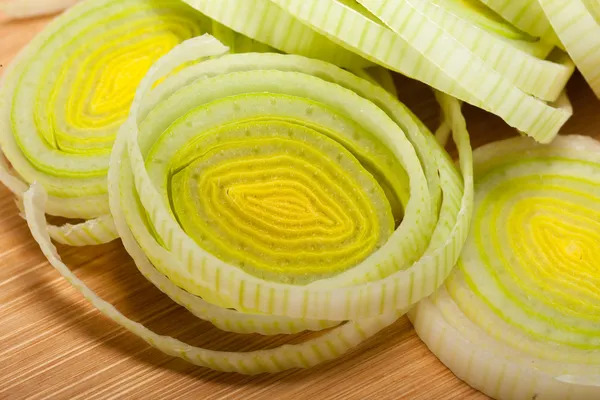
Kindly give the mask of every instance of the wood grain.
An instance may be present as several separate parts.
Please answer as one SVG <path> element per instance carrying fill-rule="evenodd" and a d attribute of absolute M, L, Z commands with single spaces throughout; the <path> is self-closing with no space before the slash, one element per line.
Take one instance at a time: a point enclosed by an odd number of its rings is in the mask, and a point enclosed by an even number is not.
<path fill-rule="evenodd" d="M 0 197 L 0 399 L 204 399 L 486 399 L 483 395 L 472 389 L 455 377 L 423 345 L 406 319 L 401 320 L 343 358 L 306 371 L 296 371 L 253 377 L 213 372 L 164 355 L 119 327 L 96 311 L 49 266 L 29 233 L 25 223 L 19 216 L 8 191 L 1 188 Z M 66 263 L 93 289 L 128 315 L 162 334 L 169 334 L 193 344 L 220 350 L 247 350 L 289 342 L 287 338 L 265 338 L 257 335 L 241 336 L 225 334 L 196 319 L 183 308 L 178 307 L 143 279 L 118 242 L 94 248 L 76 249 L 60 248 Z M 569 91 L 575 107 L 575 116 L 565 127 L 564 132 L 600 136 L 600 105 L 578 74 L 569 84 Z M 47 23 L 47 18 L 19 22 L 0 22 L 0 65 L 6 66 L 19 50 Z M 437 123 L 438 111 L 430 90 L 422 85 L 404 78 L 398 78 L 401 99 L 433 128 Z M 495 117 L 470 107 L 465 107 L 474 146 L 516 133 Z M 296 335 L 291 341 L 302 341 L 303 335 Z"/>

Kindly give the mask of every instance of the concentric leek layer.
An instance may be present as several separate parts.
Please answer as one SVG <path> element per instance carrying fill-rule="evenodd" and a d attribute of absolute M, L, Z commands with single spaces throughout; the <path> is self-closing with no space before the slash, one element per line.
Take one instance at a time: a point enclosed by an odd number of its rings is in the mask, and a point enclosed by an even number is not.
<path fill-rule="evenodd" d="M 353 155 L 340 144 L 313 129 L 289 122 L 263 120 L 229 125 L 196 138 L 176 154 L 170 166 L 169 198 L 180 225 L 198 244 L 218 257 L 276 281 L 288 276 L 299 279 L 337 274 L 359 263 L 387 241 L 395 227 L 391 207 L 381 186 Z M 275 101 L 274 96 L 251 96 L 250 101 L 266 104 Z M 402 166 L 389 155 L 390 166 L 401 172 Z M 374 142 L 373 146 L 384 147 L 380 143 Z"/>
<path fill-rule="evenodd" d="M 573 64 L 563 56 L 558 64 L 542 60 L 518 48 L 512 48 L 508 42 L 485 30 L 465 16 L 457 16 L 431 3 L 395 0 L 381 1 L 360 1 L 356 2 L 335 0 L 269 0 L 286 13 L 342 46 L 376 63 L 421 81 L 443 92 L 499 115 L 512 126 L 542 142 L 549 142 L 572 113 L 566 104 L 548 104 L 539 98 L 554 99 L 559 94 L 573 70 Z M 523 67 L 509 69 L 509 56 L 502 48 L 510 50 Z M 473 31 L 484 32 L 477 35 L 464 35 L 452 25 L 458 24 Z M 480 37 L 488 38 L 486 46 L 486 40 L 476 41 Z M 535 81 L 543 76 L 552 78 Z M 537 94 L 533 96 L 523 90 Z"/>
<path fill-rule="evenodd" d="M 0 137 L 3 151 L 20 177 L 28 183 L 39 181 L 49 193 L 56 198 L 80 198 L 78 208 L 63 209 L 56 199 L 50 213 L 73 218 L 92 218 L 108 212 L 105 175 L 108 169 L 109 154 L 118 128 L 125 119 L 137 85 L 154 61 L 184 40 L 202 33 L 202 20 L 190 9 L 174 0 L 137 1 L 102 0 L 81 4 L 57 19 L 23 51 L 4 77 L 2 88 L 1 120 L 2 130 Z"/>
<path fill-rule="evenodd" d="M 512 139 L 485 146 L 474 153 L 476 178 L 475 211 L 470 235 L 461 255 L 457 268 L 438 292 L 420 304 L 412 314 L 418 333 L 443 362 L 468 383 L 495 398 L 588 399 L 600 397 L 600 202 L 600 143 L 590 138 L 575 136 L 558 137 L 550 146 L 537 145 L 527 138 Z"/>
<path fill-rule="evenodd" d="M 26 193 L 25 209 L 32 232 L 52 264 L 94 304 L 108 316 L 162 351 L 217 370 L 254 373 L 310 366 L 338 356 L 397 319 L 410 306 L 439 287 L 455 263 L 466 236 L 471 214 L 473 190 L 470 144 L 458 101 L 441 94 L 439 98 L 460 153 L 460 172 L 429 131 L 386 90 L 333 65 L 299 56 L 272 54 L 223 55 L 228 49 L 211 36 L 205 35 L 178 46 L 155 65 L 141 83 L 127 121 L 121 129 L 112 154 L 109 175 L 110 206 L 119 235 L 142 273 L 166 294 L 198 316 L 229 332 L 276 334 L 335 328 L 303 344 L 250 353 L 223 353 L 192 347 L 171 338 L 163 337 L 130 320 L 83 285 L 60 260 L 48 238 L 43 217 L 44 191 L 37 185 Z"/>
<path fill-rule="evenodd" d="M 574 0 L 567 2 L 548 0 L 538 0 L 546 16 L 569 54 L 598 97 L 600 97 L 600 3 L 596 0 Z"/>

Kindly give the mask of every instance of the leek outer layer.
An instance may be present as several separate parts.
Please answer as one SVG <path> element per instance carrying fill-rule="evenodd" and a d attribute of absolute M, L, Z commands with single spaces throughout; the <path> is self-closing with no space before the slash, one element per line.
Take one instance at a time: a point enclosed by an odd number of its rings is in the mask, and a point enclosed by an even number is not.
<path fill-rule="evenodd" d="M 480 1 L 515 26 L 531 35 L 558 46 L 564 48 L 561 43 L 552 26 L 545 16 L 539 0 L 523 0 L 519 1 L 505 0 L 478 0 Z M 567 4 L 567 1 L 562 4 Z"/>
<path fill-rule="evenodd" d="M 555 101 L 563 90 L 574 69 L 573 63 L 565 53 L 557 52 L 548 58 L 554 46 L 515 28 L 476 0 L 394 0 L 385 2 L 379 1 L 364 1 L 365 7 L 372 11 L 394 31 L 403 26 L 399 31 L 409 33 L 417 23 L 422 24 L 421 30 L 431 30 L 437 24 L 447 35 L 436 38 L 455 49 L 451 51 L 464 52 L 464 48 L 468 49 L 474 57 L 480 58 L 486 66 L 500 74 L 520 90 L 542 100 Z M 408 17 L 412 20 L 409 25 L 405 22 Z M 455 41 L 449 41 L 450 36 Z"/>
<path fill-rule="evenodd" d="M 407 1 L 359 1 L 361 8 L 353 2 L 337 0 L 269 0 L 281 8 L 274 11 L 277 15 L 290 16 L 311 27 L 320 34 L 373 62 L 423 82 L 438 90 L 498 115 L 510 125 L 544 143 L 550 142 L 573 112 L 567 104 L 549 104 L 520 90 L 512 81 L 498 72 L 443 28 L 421 13 Z M 565 69 L 554 78 L 564 84 L 573 69 L 566 60 Z M 553 98 L 556 94 L 556 87 L 545 94 Z M 517 80 L 524 80 L 522 76 L 513 76 Z M 197 6 L 196 2 L 190 2 L 193 6 Z M 252 27 L 258 22 L 254 21 Z"/>
<path fill-rule="evenodd" d="M 466 239 L 473 198 L 471 149 L 458 101 L 440 94 L 440 102 L 449 116 L 460 157 L 460 171 L 421 122 L 384 89 L 330 64 L 298 56 L 275 54 L 224 54 L 228 49 L 212 37 L 205 35 L 178 46 L 152 68 L 139 87 L 127 122 L 122 126 L 112 154 L 109 183 L 111 209 L 121 240 L 141 271 L 158 288 L 199 317 L 231 332 L 273 334 L 335 328 L 302 344 L 248 353 L 224 353 L 193 347 L 169 337 L 160 336 L 130 320 L 89 290 L 60 260 L 46 233 L 43 210 L 45 198 L 43 187 L 34 184 L 25 197 L 25 211 L 30 228 L 50 262 L 104 314 L 164 352 L 213 369 L 251 374 L 310 366 L 338 356 L 395 321 L 410 306 L 434 291 L 448 275 Z M 279 229 L 288 233 L 271 244 L 270 231 Z M 259 247 L 266 261 L 255 255 Z M 349 221 L 344 214 L 355 213 Z"/>
<path fill-rule="evenodd" d="M 337 44 L 325 36 L 307 26 L 269 0 L 182 0 L 186 3 L 195 8 L 210 18 L 239 33 L 286 53 L 320 59 L 348 69 L 360 69 L 373 65 L 371 63 L 353 51 Z"/>
<path fill-rule="evenodd" d="M 600 98 L 600 3 L 596 0 L 573 0 L 566 2 L 550 0 L 539 0 L 540 5 L 562 43 L 582 74 L 593 90 L 596 96 Z"/>
<path fill-rule="evenodd" d="M 541 37 L 545 41 L 554 43 L 566 50 L 592 88 L 597 97 L 600 97 L 600 70 L 598 66 L 600 62 L 600 3 L 596 0 L 555 1 L 551 0 L 529 0 L 516 2 L 508 0 L 481 0 L 486 4 L 507 19 L 528 33 Z"/>
<path fill-rule="evenodd" d="M 440 290 L 417 305 L 409 314 L 419 335 L 431 350 L 459 377 L 472 386 L 497 399 L 595 399 L 600 397 L 600 272 L 598 265 L 600 236 L 600 143 L 588 137 L 560 136 L 551 145 L 541 146 L 526 138 L 515 138 L 487 145 L 474 151 L 475 189 L 475 208 L 470 234 L 457 266 Z"/>

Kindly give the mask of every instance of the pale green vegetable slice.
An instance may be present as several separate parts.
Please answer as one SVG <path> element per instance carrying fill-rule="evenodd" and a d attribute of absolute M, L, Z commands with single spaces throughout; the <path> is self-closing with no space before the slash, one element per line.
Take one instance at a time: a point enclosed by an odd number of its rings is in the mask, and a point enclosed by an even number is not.
<path fill-rule="evenodd" d="M 517 1 L 509 0 L 479 0 L 515 26 L 533 36 L 563 48 L 562 44 L 545 15 L 541 6 L 539 0 L 521 0 Z M 565 4 L 568 2 L 561 2 Z"/>
<path fill-rule="evenodd" d="M 278 348 L 244 353 L 214 351 L 191 346 L 174 338 L 157 334 L 120 313 L 113 305 L 103 300 L 72 273 L 61 260 L 50 240 L 44 219 L 45 195 L 44 188 L 35 184 L 25 193 L 24 202 L 29 226 L 36 240 L 53 266 L 87 299 L 104 314 L 154 347 L 169 355 L 181 358 L 191 363 L 221 371 L 248 374 L 257 374 L 267 372 L 276 372 L 293 368 L 307 368 L 339 356 L 356 346 L 369 337 L 392 323 L 400 316 L 396 313 L 372 318 L 359 323 L 349 322 L 324 334 L 319 337 L 297 345 L 286 345 Z"/>
<path fill-rule="evenodd" d="M 49 240 L 44 219 L 45 191 L 36 184 L 26 194 L 24 204 L 29 227 L 51 263 L 103 313 L 164 352 L 213 369 L 250 374 L 310 366 L 338 356 L 395 321 L 408 307 L 435 290 L 443 281 L 456 261 L 467 234 L 473 197 L 471 152 L 467 132 L 458 101 L 440 93 L 439 101 L 447 111 L 460 156 L 460 172 L 429 131 L 386 90 L 330 64 L 298 56 L 275 54 L 247 54 L 221 55 L 228 49 L 209 35 L 184 42 L 157 63 L 140 84 L 128 121 L 122 126 L 112 153 L 109 174 L 110 207 L 122 242 L 144 276 L 175 301 L 219 328 L 233 332 L 273 334 L 335 328 L 302 344 L 249 353 L 223 353 L 193 347 L 168 337 L 160 336 L 128 319 L 82 284 L 61 261 Z M 262 243 L 265 259 L 258 258 L 252 251 Z M 239 246 L 247 231 L 256 241 Z M 343 215 L 350 213 L 356 216 L 348 226 Z M 282 237 L 268 237 L 272 229 L 283 233 Z M 318 246 L 312 237 L 313 233 L 323 238 Z M 225 217 L 233 212 L 237 219 Z"/>
<path fill-rule="evenodd" d="M 55 13 L 63 10 L 77 3 L 80 0 L 5 0 L 4 2 L 0 2 L 0 10 L 9 17 L 14 18 L 25 18 Z"/>
<path fill-rule="evenodd" d="M 424 17 L 436 24 L 479 57 L 489 66 L 499 73 L 519 89 L 542 100 L 553 101 L 557 99 L 573 72 L 574 66 L 572 62 L 564 53 L 556 55 L 556 62 L 545 60 L 554 46 L 531 36 L 516 29 L 476 0 L 431 0 L 427 1 L 401 0 Z M 367 6 L 373 6 L 377 2 L 366 1 Z M 381 20 L 394 22 L 387 17 Z"/>
<path fill-rule="evenodd" d="M 597 263 L 600 258 L 600 143 L 592 138 L 579 136 L 559 136 L 551 145 L 540 145 L 525 137 L 511 139 L 487 145 L 474 151 L 475 187 L 475 210 L 470 234 L 457 266 L 440 290 L 420 303 L 410 314 L 418 334 L 435 354 L 459 377 L 472 386 L 497 399 L 594 399 L 600 397 L 600 273 Z"/>
<path fill-rule="evenodd" d="M 429 19 L 418 13 L 406 2 L 392 1 L 360 2 L 382 20 L 394 28 L 394 32 L 355 9 L 336 0 L 270 0 L 301 21 L 332 40 L 383 66 L 419 80 L 441 91 L 499 115 L 512 126 L 542 142 L 550 142 L 572 112 L 567 108 L 555 107 L 525 93 L 514 86 L 510 81 L 488 66 L 478 57 Z"/>
<path fill-rule="evenodd" d="M 385 91 L 330 65 L 294 56 L 270 55 L 235 55 L 201 63 L 189 69 L 205 78 L 186 86 L 156 106 L 141 123 L 139 129 L 132 126 L 132 119 L 122 130 L 129 135 L 129 155 L 141 206 L 150 219 L 158 239 L 183 265 L 183 270 L 168 269 L 161 271 L 189 292 L 204 296 L 210 294 L 244 309 L 302 318 L 329 319 L 334 315 L 340 320 L 377 315 L 378 308 L 381 312 L 404 307 L 429 290 L 428 267 L 432 277 L 439 268 L 444 279 L 446 262 L 436 263 L 435 257 L 449 258 L 443 253 L 454 250 L 462 230 L 452 231 L 451 240 L 445 240 L 430 249 L 436 256 L 419 258 L 426 249 L 438 217 L 428 211 L 438 207 L 439 189 L 429 156 L 419 157 L 405 135 L 416 135 L 409 139 L 421 143 L 419 151 L 431 154 L 432 148 L 444 154 L 434 143 L 432 135 L 423 137 L 422 128 L 404 133 L 399 125 L 414 125 L 413 119 Z M 258 264 L 249 245 L 222 247 L 223 240 L 244 240 L 226 236 L 238 231 L 245 232 L 246 226 L 231 228 L 210 216 L 211 210 L 189 191 L 178 195 L 191 196 L 189 202 L 177 206 L 169 196 L 168 159 L 175 159 L 174 174 L 186 171 L 185 179 L 201 179 L 196 173 L 196 159 L 187 160 L 187 152 L 174 157 L 179 148 L 198 145 L 196 136 L 211 132 L 217 136 L 214 143 L 227 140 L 227 130 L 220 134 L 223 125 L 237 134 L 237 123 L 244 130 L 243 120 L 255 121 L 261 115 L 282 114 L 273 122 L 305 120 L 303 126 L 317 129 L 342 144 L 368 167 L 371 158 L 392 161 L 388 156 L 372 158 L 356 152 L 357 140 L 367 140 L 373 134 L 395 154 L 410 178 L 410 194 L 400 226 L 380 249 L 352 268 L 323 261 L 327 267 L 294 267 L 283 275 L 281 265 L 306 262 L 304 257 L 289 257 L 277 264 L 279 284 L 261 278 L 276 279 L 268 266 Z M 186 218 L 185 207 L 205 207 L 201 214 L 220 225 L 218 234 L 202 228 L 202 232 L 183 227 Z M 346 124 L 344 115 L 351 115 L 358 129 L 365 130 L 361 135 L 343 137 L 328 128 Z M 440 219 L 445 219 L 448 211 L 456 223 L 460 207 L 468 207 L 468 181 L 463 203 L 443 203 Z M 452 186 L 441 189 L 459 192 L 447 196 L 450 202 L 461 198 L 456 180 L 445 172 L 444 179 L 449 179 Z M 390 284 L 407 287 L 406 297 L 387 302 L 384 297 L 395 298 Z M 394 122 L 380 109 L 344 88 L 340 84 L 383 106 L 398 122 Z M 139 236 L 147 227 L 130 225 L 130 229 Z M 433 158 L 447 167 L 447 155 Z M 165 87 L 178 80 L 176 76 L 164 82 Z M 353 307 L 356 302 L 371 305 L 367 307 Z M 274 305 L 274 298 L 289 299 Z M 236 264 L 224 263 L 216 254 Z M 376 290 L 364 281 L 374 281 Z M 358 287 L 340 287 L 352 282 Z M 367 146 L 377 152 L 380 145 Z M 240 253 L 249 258 L 247 263 L 240 257 Z M 291 130 L 290 137 L 301 134 Z M 339 115 L 332 118 L 327 115 L 332 112 Z M 467 152 L 462 141 L 462 155 Z M 230 182 L 224 178 L 223 189 Z M 206 277 L 204 281 L 197 281 L 198 276 Z M 190 79 L 185 77 L 180 81 L 187 83 Z M 290 246 L 284 242 L 275 246 Z M 219 276 L 227 276 L 226 283 Z M 139 94 L 148 89 L 141 87 Z M 384 171 L 375 175 L 386 176 Z M 331 79 L 337 84 L 322 80 Z"/>
<path fill-rule="evenodd" d="M 596 0 L 571 0 L 567 2 L 548 0 L 538 0 L 541 7 L 567 51 L 593 90 L 596 96 L 600 98 L 600 3 Z"/>
<path fill-rule="evenodd" d="M 49 194 L 47 214 L 90 221 L 79 224 L 51 228 L 51 236 L 63 243 L 83 245 L 101 243 L 116 239 L 117 235 L 110 221 L 106 178 L 111 147 L 120 124 L 126 119 L 137 85 L 153 62 L 182 41 L 206 32 L 214 32 L 236 51 L 273 51 L 270 47 L 246 38 L 210 20 L 192 8 L 176 0 L 100 0 L 82 2 L 55 20 L 27 46 L 7 69 L 0 84 L 0 144 L 8 162 L 0 163 L 0 179 L 19 199 L 30 183 L 36 181 L 42 184 Z M 34 2 L 19 2 L 20 7 L 34 7 Z M 49 7 L 59 3 L 43 3 Z"/>
<path fill-rule="evenodd" d="M 137 85 L 153 61 L 182 41 L 205 32 L 208 20 L 184 4 L 171 0 L 144 1 L 140 0 L 99 0 L 79 4 L 55 20 L 22 51 L 3 76 L 0 91 L 0 144 L 11 166 L 3 163 L 2 180 L 18 197 L 22 196 L 26 183 L 40 182 L 50 194 L 47 213 L 77 219 L 100 219 L 84 224 L 52 229 L 53 237 L 63 242 L 94 244 L 115 239 L 117 234 L 109 220 L 106 176 L 111 145 L 119 125 L 125 118 Z M 34 7 L 33 3 L 20 3 L 22 7 Z M 45 6 L 55 6 L 59 3 L 45 3 Z"/>
<path fill-rule="evenodd" d="M 268 0 L 182 0 L 186 3 L 195 8 L 210 18 L 248 37 L 268 45 L 285 53 L 296 54 L 327 61 L 346 68 L 357 69 L 369 66 L 369 62 L 355 53 L 337 45 L 325 37 L 319 34 L 288 14 Z"/>
<path fill-rule="evenodd" d="M 115 239 L 115 235 L 116 229 L 113 222 L 112 216 L 106 215 L 78 224 L 67 224 L 60 226 L 54 226 L 50 225 L 48 229 L 50 236 L 56 241 L 62 244 L 73 246 L 83 246 L 107 243 Z"/>
<path fill-rule="evenodd" d="M 385 68 L 378 66 L 374 66 L 364 69 L 352 70 L 353 73 L 358 76 L 382 87 L 395 97 L 399 96 L 398 95 L 396 84 L 393 76 L 391 71 Z"/>

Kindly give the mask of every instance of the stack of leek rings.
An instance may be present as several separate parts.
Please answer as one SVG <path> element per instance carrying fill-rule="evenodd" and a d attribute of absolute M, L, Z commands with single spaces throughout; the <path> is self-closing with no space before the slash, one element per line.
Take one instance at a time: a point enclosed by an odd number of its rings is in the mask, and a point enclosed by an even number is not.
<path fill-rule="evenodd" d="M 394 321 L 412 304 L 433 292 L 451 271 L 466 237 L 472 203 L 471 151 L 464 123 L 459 112 L 454 133 L 461 156 L 461 174 L 428 130 L 386 90 L 328 63 L 293 55 L 255 54 L 223 55 L 228 49 L 210 35 L 186 41 L 155 65 L 139 86 L 128 120 L 123 124 L 112 153 L 108 180 L 112 215 L 120 237 L 142 273 L 172 299 L 225 331 L 276 334 L 338 327 L 301 345 L 245 354 L 225 354 L 188 346 L 171 338 L 161 337 L 127 319 L 88 290 L 60 261 L 49 241 L 44 218 L 45 191 L 37 184 L 25 195 L 25 208 L 30 227 L 51 262 L 105 314 L 165 352 L 214 369 L 251 373 L 306 367 L 336 357 Z M 445 107 L 460 107 L 457 101 L 441 94 Z"/>
<path fill-rule="evenodd" d="M 597 223 L 598 143 L 592 139 L 555 136 L 572 113 L 564 88 L 576 65 L 597 90 L 596 49 L 600 34 L 584 41 L 567 16 L 596 31 L 600 14 L 591 1 L 575 1 L 564 8 L 549 0 L 529 1 L 518 7 L 505 0 L 219 0 L 89 0 L 70 8 L 24 50 L 3 79 L 0 101 L 0 142 L 4 156 L 0 178 L 18 197 L 33 235 L 54 267 L 107 316 L 166 353 L 213 369 L 251 374 L 311 366 L 344 353 L 402 316 L 408 309 L 420 337 L 460 377 L 491 396 L 502 398 L 558 398 L 599 395 L 598 284 L 593 242 L 600 229 Z M 326 332 L 301 344 L 247 353 L 226 353 L 197 348 L 153 332 L 126 317 L 86 287 L 62 262 L 50 240 L 75 245 L 102 243 L 120 237 L 142 274 L 174 301 L 223 330 L 236 333 L 291 334 L 306 330 Z M 444 116 L 437 137 L 443 144 L 451 133 L 460 157 L 456 165 L 428 129 L 398 101 L 389 68 L 434 87 Z M 497 114 L 525 136 L 476 150 L 474 185 L 473 160 L 460 100 Z M 88 221 L 61 226 L 47 225 L 45 214 Z"/>
<path fill-rule="evenodd" d="M 492 397 L 500 399 L 596 399 L 600 394 L 600 216 L 600 143 L 588 137 L 565 136 L 557 138 L 551 145 L 542 146 L 526 138 L 514 138 L 484 146 L 474 151 L 475 184 L 476 190 L 474 215 L 470 235 L 456 268 L 440 290 L 411 310 L 410 316 L 419 335 L 429 347 L 458 377 Z"/>

